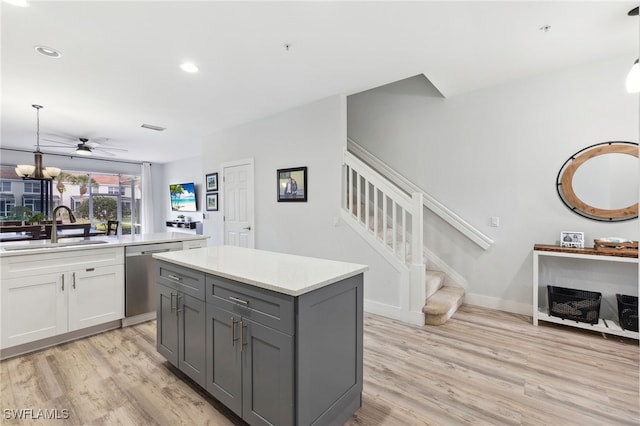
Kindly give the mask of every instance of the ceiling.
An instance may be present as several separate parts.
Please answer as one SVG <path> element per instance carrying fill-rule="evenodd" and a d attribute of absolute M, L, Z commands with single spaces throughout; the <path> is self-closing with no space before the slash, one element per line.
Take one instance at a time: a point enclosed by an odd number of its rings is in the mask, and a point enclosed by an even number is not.
<path fill-rule="evenodd" d="M 626 16 L 636 1 L 539 1 L 486 2 L 422 1 L 331 2 L 103 1 L 31 1 L 28 8 L 1 3 L 1 146 L 33 150 L 36 139 L 36 111 L 30 105 L 43 104 L 40 114 L 41 145 L 43 138 L 68 141 L 83 137 L 129 151 L 115 151 L 117 159 L 162 163 L 199 155 L 205 135 L 336 94 L 351 94 L 422 73 L 447 97 L 567 67 L 628 55 L 630 68 L 638 54 L 639 40 L 638 18 Z M 60 59 L 43 56 L 33 49 L 40 44 L 62 52 Z M 187 74 L 178 65 L 187 60 L 198 64 L 199 73 Z M 162 132 L 140 128 L 143 123 L 167 128 Z M 69 153 L 69 146 L 58 149 L 42 148 L 43 152 Z"/>

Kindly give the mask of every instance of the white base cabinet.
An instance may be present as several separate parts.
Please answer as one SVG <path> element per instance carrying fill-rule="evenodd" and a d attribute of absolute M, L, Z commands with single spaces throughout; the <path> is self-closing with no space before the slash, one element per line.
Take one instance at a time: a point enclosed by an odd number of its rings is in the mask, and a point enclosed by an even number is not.
<path fill-rule="evenodd" d="M 2 258 L 2 287 L 0 293 L 0 304 L 1 308 L 0 323 L 1 336 L 0 343 L 2 349 L 28 343 L 120 319 L 124 316 L 124 256 L 122 248 L 101 249 L 35 254 Z"/>

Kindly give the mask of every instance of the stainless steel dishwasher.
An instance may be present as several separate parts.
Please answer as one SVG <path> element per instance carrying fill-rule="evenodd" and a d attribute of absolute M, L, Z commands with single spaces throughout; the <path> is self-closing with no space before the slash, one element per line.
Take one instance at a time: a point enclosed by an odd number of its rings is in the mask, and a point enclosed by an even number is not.
<path fill-rule="evenodd" d="M 173 242 L 169 243 L 164 243 L 148 244 L 129 246 L 125 247 L 125 318 L 123 321 L 124 325 L 129 325 L 155 318 L 156 310 L 156 300 L 155 266 L 152 254 L 157 253 L 182 250 L 183 247 L 182 242 Z"/>

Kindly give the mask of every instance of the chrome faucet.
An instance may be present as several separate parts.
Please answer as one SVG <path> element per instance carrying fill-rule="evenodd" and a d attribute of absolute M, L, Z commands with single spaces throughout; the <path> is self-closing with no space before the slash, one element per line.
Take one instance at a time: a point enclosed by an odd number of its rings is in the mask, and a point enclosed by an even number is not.
<path fill-rule="evenodd" d="M 55 208 L 54 209 L 52 214 L 53 218 L 51 233 L 51 243 L 57 243 L 57 219 L 56 221 L 57 214 L 60 209 L 65 209 L 68 213 L 70 222 L 75 224 L 76 219 L 72 212 L 70 208 L 64 205 L 60 205 Z"/>

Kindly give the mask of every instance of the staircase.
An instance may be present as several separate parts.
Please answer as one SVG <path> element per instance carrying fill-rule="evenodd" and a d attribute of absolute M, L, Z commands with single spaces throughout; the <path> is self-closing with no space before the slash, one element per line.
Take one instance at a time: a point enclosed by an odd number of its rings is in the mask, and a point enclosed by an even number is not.
<path fill-rule="evenodd" d="M 444 272 L 428 269 L 427 252 L 423 245 L 423 194 L 419 192 L 407 194 L 348 151 L 344 152 L 344 185 L 342 218 L 364 238 L 400 272 L 400 290 L 403 295 L 403 306 L 398 307 L 398 319 L 418 324 L 437 325 L 443 324 L 453 315 L 463 302 L 465 292 L 463 288 L 446 284 L 447 276 Z M 421 253 L 414 257 L 412 253 Z"/>

